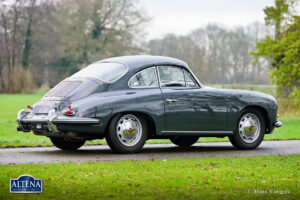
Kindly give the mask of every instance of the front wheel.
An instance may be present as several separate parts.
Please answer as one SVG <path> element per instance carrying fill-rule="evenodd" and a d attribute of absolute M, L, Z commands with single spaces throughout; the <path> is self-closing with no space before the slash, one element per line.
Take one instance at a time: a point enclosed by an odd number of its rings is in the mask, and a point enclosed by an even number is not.
<path fill-rule="evenodd" d="M 60 149 L 65 150 L 75 150 L 79 148 L 84 145 L 85 141 L 85 140 L 69 138 L 57 137 L 50 137 L 50 139 L 54 146 L 55 146 Z"/>
<path fill-rule="evenodd" d="M 265 123 L 264 118 L 261 112 L 255 109 L 250 108 L 252 109 L 247 109 L 243 111 L 240 118 L 239 119 L 234 135 L 230 136 L 229 139 L 232 144 L 235 148 L 243 150 L 254 149 L 258 147 L 261 143 L 264 137 L 265 131 Z"/>
<path fill-rule="evenodd" d="M 188 147 L 192 145 L 198 141 L 199 137 L 197 136 L 175 136 L 171 138 L 170 137 L 171 142 L 181 147 Z"/>
<path fill-rule="evenodd" d="M 146 141 L 148 132 L 147 122 L 142 115 L 134 114 L 124 114 L 122 115 L 117 115 L 111 120 L 106 138 L 107 143 L 114 152 L 119 153 L 136 153 L 140 151 L 144 145 Z"/>

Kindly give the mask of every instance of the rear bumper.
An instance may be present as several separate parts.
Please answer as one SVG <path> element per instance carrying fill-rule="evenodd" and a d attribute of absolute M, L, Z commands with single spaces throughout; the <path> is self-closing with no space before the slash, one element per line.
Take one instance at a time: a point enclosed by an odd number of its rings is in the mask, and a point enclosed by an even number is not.
<path fill-rule="evenodd" d="M 95 125 L 100 123 L 100 120 L 92 118 L 71 117 L 63 116 L 58 116 L 55 111 L 54 109 L 53 109 L 49 111 L 48 115 L 35 115 L 31 116 L 26 114 L 25 110 L 21 110 L 18 112 L 17 121 L 18 125 L 17 130 L 20 131 L 24 132 L 28 132 L 32 130 L 42 131 L 42 130 L 51 132 L 56 133 L 60 132 L 60 131 L 57 126 L 60 125 L 69 124 L 74 124 L 79 125 L 77 124 L 90 125 Z"/>
<path fill-rule="evenodd" d="M 275 121 L 277 122 L 274 122 L 273 126 L 274 124 L 274 127 L 279 128 L 284 124 L 280 121 Z"/>

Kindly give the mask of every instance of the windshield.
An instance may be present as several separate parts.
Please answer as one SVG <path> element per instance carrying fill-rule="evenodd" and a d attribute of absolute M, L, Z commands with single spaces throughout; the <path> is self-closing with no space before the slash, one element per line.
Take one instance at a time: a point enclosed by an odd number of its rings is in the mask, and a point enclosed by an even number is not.
<path fill-rule="evenodd" d="M 81 70 L 73 75 L 72 77 L 90 77 L 98 79 L 102 81 L 110 83 L 115 81 L 123 76 L 128 71 L 128 67 L 126 65 L 119 63 L 108 63 L 101 62 L 97 63 L 94 63 Z"/>

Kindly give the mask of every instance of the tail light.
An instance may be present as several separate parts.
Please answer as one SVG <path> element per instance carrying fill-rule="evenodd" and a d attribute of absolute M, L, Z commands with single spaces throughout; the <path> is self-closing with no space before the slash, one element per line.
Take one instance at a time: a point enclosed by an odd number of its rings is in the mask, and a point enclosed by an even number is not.
<path fill-rule="evenodd" d="M 71 106 L 68 106 L 68 110 L 63 111 L 63 114 L 68 116 L 72 116 L 76 114 L 75 113 L 74 110 L 73 112 Z"/>
<path fill-rule="evenodd" d="M 27 105 L 27 109 L 30 109 L 28 110 L 23 111 L 26 113 L 24 114 L 29 114 L 33 108 L 32 107 L 31 105 Z"/>

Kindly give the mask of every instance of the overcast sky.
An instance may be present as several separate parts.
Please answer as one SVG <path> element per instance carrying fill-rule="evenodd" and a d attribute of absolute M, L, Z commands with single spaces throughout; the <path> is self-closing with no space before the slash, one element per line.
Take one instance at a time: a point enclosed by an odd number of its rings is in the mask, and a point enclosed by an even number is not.
<path fill-rule="evenodd" d="M 152 20 L 147 28 L 147 34 L 148 32 L 147 40 L 155 38 L 160 38 L 169 33 L 173 33 L 177 35 L 181 35 L 186 34 L 197 28 L 202 27 L 210 23 L 218 23 L 230 28 L 239 25 L 246 25 L 255 21 L 264 22 L 264 15 L 263 10 L 266 6 L 270 6 L 274 4 L 274 0 L 140 0 L 141 5 L 152 19 Z M 297 6 L 297 13 L 299 13 L 299 6 Z"/>

